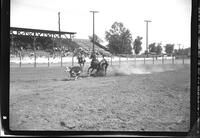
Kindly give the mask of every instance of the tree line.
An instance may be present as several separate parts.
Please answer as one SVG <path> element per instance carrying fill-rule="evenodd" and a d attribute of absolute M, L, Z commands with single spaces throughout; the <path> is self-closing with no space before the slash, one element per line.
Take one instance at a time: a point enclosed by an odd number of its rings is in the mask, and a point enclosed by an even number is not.
<path fill-rule="evenodd" d="M 142 51 L 142 40 L 143 38 L 139 36 L 136 37 L 134 41 L 133 42 L 132 36 L 130 30 L 125 27 L 122 22 L 114 22 L 109 30 L 105 32 L 105 38 L 108 43 L 108 45 L 106 46 L 109 50 L 111 54 L 133 54 L 132 51 L 137 55 Z M 149 51 L 147 51 L 145 50 L 144 54 L 153 53 L 157 55 L 163 54 L 162 53 L 162 51 L 165 50 L 166 54 L 170 55 L 175 54 L 189 54 L 190 52 L 190 48 L 184 49 L 174 49 L 174 44 L 166 44 L 166 45 L 162 47 L 161 45 L 163 44 L 159 43 L 151 43 L 153 44 L 149 44 Z M 98 42 L 99 43 L 103 41 L 96 35 L 94 35 L 94 40 L 92 36 L 89 36 L 89 39 L 92 41 Z"/>
<path fill-rule="evenodd" d="M 105 32 L 105 38 L 108 43 L 104 50 L 108 51 L 112 54 L 116 55 L 117 54 L 129 54 L 129 55 L 133 54 L 133 50 L 136 55 L 137 55 L 141 53 L 142 49 L 142 36 L 137 36 L 133 41 L 132 35 L 129 29 L 128 29 L 120 22 L 114 22 L 109 30 Z M 48 52 L 53 53 L 56 51 L 61 51 L 60 42 L 59 38 L 55 38 L 54 40 L 51 38 L 45 38 L 41 37 L 37 38 L 37 40 L 34 47 L 33 40 L 34 39 L 30 37 L 30 36 L 15 36 L 11 41 L 10 47 L 11 53 L 16 53 L 20 50 L 22 49 L 27 50 L 42 50 Z M 190 48 L 182 49 L 174 49 L 174 44 L 167 44 L 163 47 L 161 43 L 151 43 L 153 44 L 149 44 L 149 51 L 145 51 L 144 54 L 150 54 L 148 53 L 159 55 L 165 50 L 166 54 L 170 55 L 175 54 L 175 55 L 179 55 L 183 54 L 188 55 L 190 54 Z M 75 42 L 68 40 L 63 39 L 61 40 L 61 44 L 63 47 L 62 51 L 69 52 L 73 52 L 79 47 Z M 88 36 L 92 43 L 94 41 L 97 46 L 99 44 L 104 41 L 101 39 L 95 34 L 93 39 L 93 36 Z"/>

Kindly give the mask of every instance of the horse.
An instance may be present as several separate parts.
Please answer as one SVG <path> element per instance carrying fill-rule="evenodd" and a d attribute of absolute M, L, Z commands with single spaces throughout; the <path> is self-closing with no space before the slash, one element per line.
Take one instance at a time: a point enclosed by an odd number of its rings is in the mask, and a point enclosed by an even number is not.
<path fill-rule="evenodd" d="M 98 59 L 94 58 L 93 58 L 91 62 L 91 64 L 89 68 L 88 69 L 87 73 L 89 74 L 89 71 L 91 68 L 92 70 L 90 73 L 91 74 L 95 68 L 97 73 L 98 72 L 100 68 L 100 64 L 98 63 L 100 63 Z"/>
<path fill-rule="evenodd" d="M 91 74 L 95 68 L 96 70 L 96 74 L 95 72 L 96 76 L 100 71 L 104 71 L 104 76 L 106 76 L 107 69 L 108 65 L 109 65 L 107 61 L 104 57 L 103 55 L 103 59 L 99 62 L 99 60 L 95 57 L 92 59 L 90 67 L 88 68 L 88 72 L 87 73 L 89 74 L 89 71 L 92 67 L 92 71 L 90 73 Z"/>
<path fill-rule="evenodd" d="M 80 54 L 77 58 L 78 60 L 78 65 L 79 63 L 80 67 L 84 67 L 85 62 L 86 62 L 85 58 L 81 55 L 80 57 Z"/>

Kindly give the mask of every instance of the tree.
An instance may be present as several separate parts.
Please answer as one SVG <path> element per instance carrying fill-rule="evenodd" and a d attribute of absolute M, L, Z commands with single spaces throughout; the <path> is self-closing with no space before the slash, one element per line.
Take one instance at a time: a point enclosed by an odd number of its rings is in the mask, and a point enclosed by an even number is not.
<path fill-rule="evenodd" d="M 132 49 L 131 45 L 132 41 L 132 36 L 129 30 L 124 27 L 123 23 L 119 22 L 118 24 L 118 22 L 114 22 L 113 25 L 112 25 L 110 30 L 105 32 L 106 36 L 106 40 L 109 42 L 108 47 L 110 52 L 114 54 L 132 54 Z"/>
<path fill-rule="evenodd" d="M 149 52 L 156 52 L 157 49 L 156 44 L 157 43 L 153 43 L 149 45 Z"/>
<path fill-rule="evenodd" d="M 174 49 L 174 44 L 166 44 L 165 49 L 165 51 L 166 53 L 171 55 L 173 53 Z"/>
<path fill-rule="evenodd" d="M 189 47 L 190 48 L 185 48 L 183 51 L 184 55 L 190 55 L 191 48 Z"/>
<path fill-rule="evenodd" d="M 103 42 L 103 40 L 99 38 L 95 33 L 94 36 L 94 42 L 101 43 Z M 92 36 L 88 36 L 91 42 L 93 42 L 93 34 Z"/>
<path fill-rule="evenodd" d="M 162 48 L 161 43 L 158 43 L 156 49 L 156 54 L 159 55 L 161 54 L 162 50 Z"/>
<path fill-rule="evenodd" d="M 142 45 L 141 47 L 142 44 L 141 39 L 142 41 L 142 37 L 138 36 L 137 37 L 134 41 L 133 44 L 133 48 L 136 55 L 138 55 L 142 49 Z"/>
<path fill-rule="evenodd" d="M 156 43 L 153 43 L 149 45 L 149 51 L 152 52 L 156 53 L 157 55 L 161 54 L 162 50 L 162 48 L 161 43 L 158 43 L 156 47 Z"/>

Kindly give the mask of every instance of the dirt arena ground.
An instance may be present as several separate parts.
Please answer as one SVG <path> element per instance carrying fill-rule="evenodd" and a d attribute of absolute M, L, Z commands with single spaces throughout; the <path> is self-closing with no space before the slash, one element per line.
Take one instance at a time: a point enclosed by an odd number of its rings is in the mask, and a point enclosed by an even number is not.
<path fill-rule="evenodd" d="M 23 68 L 10 68 L 10 130 L 59 130 L 63 131 L 67 130 L 72 131 L 142 131 L 177 131 L 186 132 L 189 130 L 190 110 L 190 64 L 168 65 L 150 65 L 127 66 L 122 64 L 121 66 L 109 66 L 108 71 L 108 75 L 105 77 L 86 77 L 86 69 L 85 69 L 81 79 L 74 81 L 69 79 L 67 74 L 64 71 L 64 67 L 41 67 L 35 68 L 31 67 Z"/>

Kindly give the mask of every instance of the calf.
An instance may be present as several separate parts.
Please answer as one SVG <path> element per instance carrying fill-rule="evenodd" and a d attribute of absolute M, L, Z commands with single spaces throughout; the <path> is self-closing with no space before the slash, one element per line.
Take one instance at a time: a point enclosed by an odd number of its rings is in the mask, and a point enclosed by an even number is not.
<path fill-rule="evenodd" d="M 79 78 L 81 73 L 83 72 L 82 67 L 78 66 L 75 66 L 71 67 L 66 67 L 66 68 L 65 72 L 69 72 L 70 76 L 70 78 L 74 77 L 75 80 Z"/>

